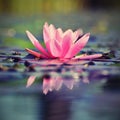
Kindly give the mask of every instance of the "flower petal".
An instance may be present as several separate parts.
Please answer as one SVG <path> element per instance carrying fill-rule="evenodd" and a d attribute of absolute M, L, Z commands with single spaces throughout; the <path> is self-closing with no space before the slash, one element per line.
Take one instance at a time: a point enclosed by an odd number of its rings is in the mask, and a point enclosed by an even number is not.
<path fill-rule="evenodd" d="M 42 46 L 36 38 L 28 31 L 26 31 L 28 37 L 36 48 L 40 51 L 46 56 L 50 56 L 49 55 Z"/>
<path fill-rule="evenodd" d="M 54 57 L 52 54 L 50 45 L 52 41 L 50 34 L 50 32 L 49 27 L 47 23 L 45 23 L 44 26 L 43 32 L 43 36 L 46 47 L 49 54 L 49 57 L 52 58 Z M 54 28 L 51 24 L 51 28 L 50 28 L 52 32 L 52 28 L 53 30 Z M 53 34 L 54 34 L 54 33 L 53 32 Z"/>
<path fill-rule="evenodd" d="M 47 22 L 44 24 L 43 31 L 43 35 L 44 41 L 45 43 L 54 39 L 55 39 L 56 31 L 56 27 L 55 29 L 54 25 L 51 24 L 50 27 Z"/>
<path fill-rule="evenodd" d="M 52 56 L 56 57 L 60 57 L 61 53 L 61 46 L 58 41 L 54 40 L 53 40 L 49 43 L 50 45 L 50 51 L 52 55 Z"/>
<path fill-rule="evenodd" d="M 56 31 L 56 27 L 55 29 L 54 25 L 50 24 L 49 29 L 49 35 L 50 39 L 55 39 Z"/>
<path fill-rule="evenodd" d="M 44 40 L 47 50 L 49 53 L 50 55 L 51 53 L 50 48 L 50 44 L 51 40 L 49 34 L 49 30 L 48 25 L 49 24 L 45 23 L 43 31 L 43 36 Z"/>
<path fill-rule="evenodd" d="M 68 30 L 64 35 L 62 42 L 62 51 L 61 58 L 64 58 L 65 56 L 68 52 L 71 47 L 72 43 L 72 36 L 73 32 L 70 30 Z"/>
<path fill-rule="evenodd" d="M 43 36 L 45 44 L 50 38 L 49 33 L 49 27 L 47 21 L 44 25 L 43 30 Z M 47 46 L 46 45 L 46 47 L 47 47 Z"/>
<path fill-rule="evenodd" d="M 75 59 L 79 59 L 83 60 L 88 59 L 94 59 L 102 57 L 102 54 L 97 54 L 89 55 L 83 54 L 85 55 L 80 55 L 75 57 Z M 73 57 L 73 59 L 74 59 L 74 58 Z"/>
<path fill-rule="evenodd" d="M 55 39 L 54 44 L 55 48 L 58 53 L 57 52 L 57 57 L 60 57 L 62 48 L 61 49 L 61 44 L 56 40 Z"/>
<path fill-rule="evenodd" d="M 58 28 L 56 31 L 56 40 L 61 43 L 62 41 L 63 36 L 63 32 L 61 28 Z"/>
<path fill-rule="evenodd" d="M 28 48 L 26 48 L 27 52 L 39 58 L 47 58 L 47 57 L 39 53 Z"/>
<path fill-rule="evenodd" d="M 63 36 L 65 36 L 69 34 L 73 34 L 73 31 L 70 29 L 66 30 L 63 34 Z"/>
<path fill-rule="evenodd" d="M 73 35 L 73 41 L 74 39 L 73 43 L 74 42 L 78 39 L 78 37 L 82 35 L 83 33 L 82 29 L 79 29 L 75 31 Z"/>
<path fill-rule="evenodd" d="M 65 57 L 67 58 L 71 58 L 77 54 L 80 50 L 84 48 L 84 47 L 88 41 L 90 34 L 91 33 L 88 33 L 86 34 L 76 42 L 75 43 L 71 48 Z"/>

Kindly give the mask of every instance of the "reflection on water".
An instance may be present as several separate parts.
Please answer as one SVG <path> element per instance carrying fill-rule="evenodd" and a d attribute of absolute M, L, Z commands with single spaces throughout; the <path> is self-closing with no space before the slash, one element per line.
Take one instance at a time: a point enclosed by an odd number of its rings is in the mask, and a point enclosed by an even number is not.
<path fill-rule="evenodd" d="M 83 69 L 81 69 L 78 75 L 78 73 L 71 72 L 72 75 L 60 75 L 56 72 L 51 72 L 50 74 L 46 74 L 42 76 L 42 81 L 43 81 L 42 85 L 43 93 L 45 94 L 49 93 L 47 92 L 49 91 L 58 90 L 56 91 L 61 90 L 59 89 L 63 86 L 61 85 L 65 85 L 67 88 L 72 89 L 74 85 L 78 85 L 81 80 L 83 83 L 89 83 L 88 76 L 87 76 L 83 73 L 85 72 L 81 70 Z M 30 76 L 27 81 L 27 83 L 26 87 L 28 87 L 32 85 L 35 80 L 37 76 Z"/>
<path fill-rule="evenodd" d="M 4 75 L 2 72 L 2 77 L 4 81 L 1 80 L 0 91 L 0 120 L 97 120 L 119 120 L 120 109 L 120 88 L 119 84 L 120 76 L 118 75 L 119 71 L 115 68 L 110 69 L 106 67 L 104 70 L 100 68 L 98 69 L 94 68 L 93 66 L 88 68 L 80 68 L 82 66 L 72 67 L 68 65 L 62 70 L 56 72 L 54 68 L 54 71 L 50 65 L 47 70 L 42 72 L 43 71 L 36 73 L 32 72 L 27 74 L 26 75 L 22 73 L 23 78 L 17 77 L 20 75 L 14 72 L 9 76 L 4 78 Z M 113 87 L 111 88 L 112 81 L 114 81 L 114 87 L 116 82 L 118 90 L 116 92 Z M 8 77 L 9 77 L 9 82 L 7 81 Z M 15 84 L 16 80 L 19 82 Z"/>

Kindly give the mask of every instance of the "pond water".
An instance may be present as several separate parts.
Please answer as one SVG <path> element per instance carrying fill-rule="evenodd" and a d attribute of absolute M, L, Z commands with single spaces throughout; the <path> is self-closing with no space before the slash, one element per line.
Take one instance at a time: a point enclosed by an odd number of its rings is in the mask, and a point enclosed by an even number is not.
<path fill-rule="evenodd" d="M 0 91 L 0 116 L 1 120 L 22 120 L 28 120 L 26 119 L 33 120 L 62 120 L 60 119 L 67 120 L 75 120 L 79 119 L 86 120 L 97 120 L 95 119 L 104 120 L 119 120 L 120 116 L 120 84 L 119 79 L 120 81 L 120 76 L 116 75 L 118 74 L 118 70 L 113 68 L 114 74 L 111 75 L 111 74 L 107 69 L 103 71 L 98 69 L 96 70 L 90 70 L 89 76 L 84 70 L 81 76 L 76 75 L 68 76 L 67 74 L 63 76 L 54 76 L 52 77 L 56 79 L 50 79 L 45 82 L 40 79 L 42 77 L 39 75 L 35 75 L 39 78 L 37 84 L 34 84 L 29 87 L 25 87 L 29 78 L 30 79 L 29 75 L 22 74 L 18 73 L 12 73 L 8 74 L 0 73 L 0 76 L 2 76 Z M 44 76 L 44 77 L 48 78 L 48 76 Z M 91 78 L 91 74 L 93 75 Z"/>
<path fill-rule="evenodd" d="M 88 54 L 95 53 L 100 53 L 104 54 L 104 57 L 100 59 L 90 60 L 72 60 L 63 62 L 58 60 L 41 60 L 35 59 L 24 50 L 24 41 L 20 42 L 21 40 L 26 39 L 25 35 L 23 32 L 25 24 L 31 29 L 35 28 L 32 27 L 38 23 L 43 24 L 37 19 L 31 26 L 27 25 L 32 23 L 34 19 L 31 19 L 30 23 L 18 24 L 20 22 L 15 19 L 16 25 L 13 21 L 13 19 L 9 18 L 9 22 L 3 17 L 4 18 L 2 22 L 0 42 L 1 42 L 0 53 L 0 120 L 97 120 L 120 120 L 120 73 L 119 75 L 120 67 L 120 62 L 119 35 L 118 18 L 117 14 L 112 13 L 116 19 L 113 19 L 110 14 L 105 13 L 93 14 L 88 13 L 86 14 L 77 14 L 67 15 L 70 19 L 69 23 L 65 20 L 66 16 L 56 16 L 49 18 L 49 23 L 51 21 L 59 26 L 63 25 L 63 29 L 70 28 L 76 29 L 80 25 L 87 31 L 89 30 L 94 33 L 92 34 L 88 44 L 84 50 L 80 52 L 83 53 L 88 52 Z M 64 25 L 61 23 L 61 19 L 65 21 Z M 12 29 L 8 28 L 9 23 L 10 23 Z M 12 42 L 16 40 L 19 43 Z M 18 49 L 17 47 L 18 43 L 20 45 Z M 23 49 L 21 49 L 21 45 L 23 45 Z M 83 24 L 79 24 L 80 22 L 85 23 Z M 115 23 L 113 27 L 113 23 Z M 35 29 L 37 31 L 36 26 Z"/>
<path fill-rule="evenodd" d="M 36 72 L 31 71 L 31 72 L 25 71 L 27 72 L 19 72 L 12 69 L 9 71 L 0 71 L 0 83 L 1 81 L 0 88 L 0 119 L 3 120 L 29 120 L 62 120 L 60 119 L 67 120 L 76 120 L 80 119 L 85 120 L 97 120 L 95 119 L 104 120 L 119 120 L 120 116 L 120 82 L 119 67 L 101 66 L 102 62 L 94 61 L 95 64 L 101 64 L 96 66 L 92 65 L 87 66 L 89 61 L 79 62 L 79 64 L 61 64 L 53 65 L 53 64 L 45 66 L 43 64 L 36 67 Z M 84 65 L 86 67 L 83 67 L 83 63 Z"/>

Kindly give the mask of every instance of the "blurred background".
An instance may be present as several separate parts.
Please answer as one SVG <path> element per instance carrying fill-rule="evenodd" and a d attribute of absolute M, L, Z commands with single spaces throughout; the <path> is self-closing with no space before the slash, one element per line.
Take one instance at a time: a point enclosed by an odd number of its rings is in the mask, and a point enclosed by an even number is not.
<path fill-rule="evenodd" d="M 19 15 L 23 15 L 21 16 L 28 15 L 39 15 L 45 13 L 43 14 L 60 13 L 68 13 L 78 11 L 85 9 L 119 9 L 120 5 L 119 6 L 120 1 L 118 0 L 0 0 L 0 13 L 4 14 Z"/>
<path fill-rule="evenodd" d="M 73 29 L 74 30 L 80 28 L 81 28 L 86 32 L 91 32 L 91 33 L 96 35 L 101 33 L 112 32 L 113 37 L 113 33 L 117 33 L 114 36 L 119 33 L 119 17 L 120 1 L 118 0 L 0 0 L 0 46 L 12 46 L 12 45 L 24 48 L 26 44 L 28 48 L 29 47 L 32 47 L 26 39 L 27 39 L 24 31 L 29 30 L 35 34 L 41 41 L 42 37 L 42 27 L 45 21 L 46 21 L 53 24 L 57 27 L 61 27 L 65 30 L 69 28 Z"/>

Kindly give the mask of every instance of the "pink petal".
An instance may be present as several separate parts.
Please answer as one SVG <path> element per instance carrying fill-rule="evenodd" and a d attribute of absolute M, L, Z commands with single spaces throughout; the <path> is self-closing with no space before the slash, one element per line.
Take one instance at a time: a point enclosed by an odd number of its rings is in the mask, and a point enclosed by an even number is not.
<path fill-rule="evenodd" d="M 47 50 L 51 59 L 52 58 L 54 57 L 51 50 L 51 41 L 50 40 L 45 43 L 46 45 Z"/>
<path fill-rule="evenodd" d="M 32 85 L 36 78 L 36 76 L 30 76 L 27 81 L 27 83 L 26 87 L 28 87 Z"/>
<path fill-rule="evenodd" d="M 55 40 L 51 40 L 50 45 L 50 51 L 52 55 L 52 56 L 56 57 L 60 57 L 61 53 L 61 46 L 58 41 Z"/>
<path fill-rule="evenodd" d="M 83 34 L 83 30 L 81 29 L 79 29 L 75 31 L 74 34 L 76 34 L 78 36 Z"/>
<path fill-rule="evenodd" d="M 36 38 L 28 31 L 26 31 L 28 37 L 36 48 L 40 51 L 46 56 L 50 56 L 49 55 L 42 46 Z"/>
<path fill-rule="evenodd" d="M 39 53 L 28 48 L 26 48 L 27 52 L 39 58 L 42 57 L 43 58 L 47 58 L 47 57 Z"/>
<path fill-rule="evenodd" d="M 69 34 L 72 34 L 73 36 L 73 31 L 70 29 L 66 30 L 63 34 L 63 36 L 65 36 Z"/>
<path fill-rule="evenodd" d="M 61 47 L 61 43 L 60 45 L 59 41 L 55 40 L 54 43 L 55 48 L 58 53 L 57 56 L 60 57 L 62 48 Z"/>
<path fill-rule="evenodd" d="M 49 39 L 50 41 L 49 30 L 48 23 L 45 23 L 43 29 L 43 36 L 45 44 Z M 47 47 L 47 46 L 46 45 L 46 47 Z"/>
<path fill-rule="evenodd" d="M 51 24 L 49 27 L 49 32 L 50 40 L 47 44 L 47 45 L 49 48 L 48 47 L 50 54 L 51 52 L 51 55 L 55 57 L 59 57 L 61 53 L 61 45 L 59 44 L 59 40 L 56 39 L 56 33 L 57 31 L 55 27 L 53 27 L 55 26 Z M 58 39 L 59 39 L 59 38 L 58 37 Z M 50 46 L 49 47 L 49 45 L 50 45 Z"/>
<path fill-rule="evenodd" d="M 50 45 L 51 39 L 50 39 L 48 31 L 44 28 L 43 31 L 43 36 L 44 40 L 48 53 L 52 56 L 50 48 Z"/>
<path fill-rule="evenodd" d="M 62 41 L 63 36 L 63 32 L 61 28 L 58 28 L 56 31 L 56 40 L 61 43 Z"/>
<path fill-rule="evenodd" d="M 54 27 L 55 26 L 51 24 L 49 27 L 49 35 L 50 39 L 55 39 L 56 32 L 56 28 Z"/>
<path fill-rule="evenodd" d="M 82 29 L 79 29 L 75 31 L 73 35 L 73 39 L 74 41 L 72 42 L 75 42 L 79 36 L 81 36 L 83 33 Z"/>
<path fill-rule="evenodd" d="M 64 57 L 67 53 L 71 47 L 72 43 L 72 32 L 73 31 L 69 30 L 64 34 L 64 37 L 62 41 L 62 51 L 61 58 L 65 58 Z"/>
<path fill-rule="evenodd" d="M 51 52 L 50 46 L 51 42 L 51 40 L 52 40 L 50 36 L 50 32 L 49 27 L 47 23 L 45 23 L 43 31 L 43 36 L 46 47 L 49 54 L 49 57 L 52 58 L 53 56 Z"/>
<path fill-rule="evenodd" d="M 69 51 L 65 57 L 66 58 L 71 58 L 77 54 L 77 52 L 78 54 L 80 50 L 84 48 L 84 47 L 88 41 L 90 34 L 91 33 L 88 33 L 86 34 L 76 42 L 74 44 Z"/>
<path fill-rule="evenodd" d="M 93 59 L 97 58 L 102 57 L 102 54 L 95 54 L 91 55 L 81 55 L 74 57 L 77 59 L 85 60 L 86 59 Z M 74 58 L 73 57 L 73 59 L 74 59 Z"/>

